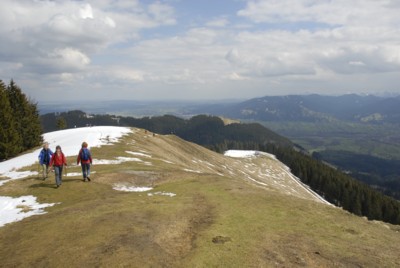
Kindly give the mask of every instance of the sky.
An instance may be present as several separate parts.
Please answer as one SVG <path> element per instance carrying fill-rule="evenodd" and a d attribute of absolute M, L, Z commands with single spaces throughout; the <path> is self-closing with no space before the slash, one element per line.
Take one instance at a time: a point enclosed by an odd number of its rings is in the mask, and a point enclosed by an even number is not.
<path fill-rule="evenodd" d="M 0 79 L 7 83 L 13 79 L 27 95 L 38 102 L 72 100 L 184 100 L 248 99 L 263 96 L 313 93 L 331 95 L 352 93 L 381 95 L 387 93 L 400 94 L 400 0 L 263 0 L 158 0 L 0 0 Z"/>

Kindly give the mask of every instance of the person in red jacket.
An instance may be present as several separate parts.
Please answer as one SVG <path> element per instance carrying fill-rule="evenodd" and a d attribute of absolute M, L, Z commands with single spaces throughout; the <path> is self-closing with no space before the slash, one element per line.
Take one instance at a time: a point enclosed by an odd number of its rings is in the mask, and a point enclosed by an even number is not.
<path fill-rule="evenodd" d="M 81 163 L 83 178 L 84 183 L 86 180 L 86 178 L 89 182 L 91 181 L 90 176 L 90 168 L 92 163 L 92 159 L 90 150 L 88 148 L 88 144 L 85 142 L 83 142 L 80 150 L 78 154 L 77 160 L 77 164 L 78 166 L 80 162 Z"/>
<path fill-rule="evenodd" d="M 63 167 L 66 166 L 67 166 L 67 164 L 65 156 L 62 151 L 60 145 L 56 146 L 56 151 L 53 155 L 50 162 L 50 166 L 51 166 L 55 173 L 56 188 L 58 188 L 62 183 L 62 177 Z"/>

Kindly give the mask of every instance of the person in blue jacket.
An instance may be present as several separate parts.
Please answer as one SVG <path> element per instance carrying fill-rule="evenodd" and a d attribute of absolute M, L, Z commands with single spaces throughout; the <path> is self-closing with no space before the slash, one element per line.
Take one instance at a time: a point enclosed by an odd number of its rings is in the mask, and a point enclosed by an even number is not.
<path fill-rule="evenodd" d="M 84 142 L 83 142 L 80 150 L 78 154 L 77 160 L 77 164 L 78 166 L 80 162 L 82 167 L 83 180 L 85 183 L 86 179 L 90 182 L 91 181 L 90 176 L 90 167 L 92 163 L 92 158 L 90 150 L 88 148 L 88 143 Z"/>
<path fill-rule="evenodd" d="M 53 154 L 53 153 L 50 148 L 49 150 L 49 145 L 46 141 L 43 145 L 43 147 L 39 154 L 38 158 L 39 160 L 39 164 L 40 164 L 42 168 L 43 180 L 46 180 L 48 176 L 49 170 L 50 172 L 49 167 L 50 161 Z"/>

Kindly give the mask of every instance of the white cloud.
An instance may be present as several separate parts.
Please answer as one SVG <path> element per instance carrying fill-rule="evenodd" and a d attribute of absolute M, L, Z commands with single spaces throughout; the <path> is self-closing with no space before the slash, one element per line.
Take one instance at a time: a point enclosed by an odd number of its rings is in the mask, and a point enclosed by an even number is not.
<path fill-rule="evenodd" d="M 351 65 L 358 66 L 365 66 L 365 63 L 361 61 L 351 61 L 347 64 Z"/>
<path fill-rule="evenodd" d="M 400 75 L 400 31 L 399 6 L 397 1 L 356 0 L 351 2 L 342 0 L 299 0 L 241 1 L 235 2 L 236 6 L 241 5 L 241 9 L 233 12 L 231 7 L 216 13 L 216 7 L 210 15 L 203 10 L 191 10 L 180 1 L 98 0 L 75 1 L 71 0 L 52 1 L 4 0 L 0 2 L 0 35 L 5 36 L 0 43 L 0 79 L 14 78 L 23 88 L 28 88 L 33 96 L 52 96 L 48 93 L 56 90 L 69 91 L 73 97 L 87 96 L 90 91 L 95 98 L 153 98 L 211 98 L 242 97 L 278 93 L 292 93 L 301 90 L 325 89 L 336 93 L 340 88 L 363 90 L 398 90 L 396 75 Z"/>
<path fill-rule="evenodd" d="M 238 34 L 235 38 L 236 46 L 226 54 L 226 59 L 235 67 L 237 72 L 247 77 L 264 77 L 294 75 L 310 75 L 315 74 L 315 63 L 310 60 L 310 52 L 306 47 L 302 47 L 302 44 L 298 44 L 296 50 L 290 47 L 299 42 L 298 38 L 290 33 L 273 31 L 271 32 L 259 32 L 255 33 L 249 32 L 245 32 Z"/>
<path fill-rule="evenodd" d="M 235 47 L 240 53 L 240 57 L 233 58 L 228 54 L 227 59 L 234 65 L 242 68 L 241 72 L 246 74 L 285 75 L 305 75 L 306 80 L 309 74 L 318 79 L 321 70 L 338 74 L 376 73 L 393 72 L 399 70 L 399 33 L 398 26 L 400 22 L 398 16 L 399 11 L 398 6 L 393 6 L 393 2 L 387 1 L 359 0 L 355 1 L 333 0 L 314 1 L 306 0 L 294 1 L 284 0 L 256 1 L 248 1 L 245 8 L 237 12 L 238 16 L 246 18 L 256 23 L 258 27 L 265 26 L 263 31 L 250 31 L 238 34 L 239 43 Z"/>
<path fill-rule="evenodd" d="M 92 8 L 90 4 L 86 4 L 82 6 L 79 11 L 80 17 L 83 19 L 92 19 L 94 18 Z"/>
<path fill-rule="evenodd" d="M 128 67 L 123 67 L 117 66 L 113 68 L 108 72 L 104 73 L 105 76 L 112 77 L 115 79 L 119 80 L 119 79 L 139 82 L 143 81 L 146 74 L 142 71 L 133 69 Z"/>
<path fill-rule="evenodd" d="M 226 18 L 216 18 L 218 19 L 214 19 L 206 23 L 206 26 L 209 27 L 225 27 L 229 24 L 229 20 Z"/>
<path fill-rule="evenodd" d="M 248 18 L 258 23 L 267 22 L 271 23 L 286 22 L 308 22 L 325 23 L 331 25 L 366 25 L 371 26 L 386 25 L 398 22 L 398 5 L 393 5 L 394 1 L 358 0 L 351 1 L 341 0 L 299 0 L 295 1 L 287 0 L 271 0 L 267 1 L 261 0 L 252 0 L 247 2 L 247 6 L 243 9 L 237 12 L 238 15 Z"/>
<path fill-rule="evenodd" d="M 149 5 L 148 10 L 150 15 L 152 15 L 154 19 L 158 22 L 162 24 L 168 25 L 172 25 L 176 23 L 176 21 L 174 17 L 174 10 L 171 6 L 163 4 L 159 2 L 155 2 L 155 3 Z"/>
<path fill-rule="evenodd" d="M 141 69 L 147 73 L 146 79 L 150 81 L 157 81 L 164 82 L 168 84 L 184 83 L 201 84 L 214 82 L 221 78 L 221 71 L 228 66 L 224 58 L 227 48 L 219 43 L 225 33 L 205 28 L 194 28 L 185 33 L 184 35 L 158 39 L 145 40 L 137 43 L 134 47 L 127 50 L 126 54 L 129 55 L 130 62 L 134 62 L 139 65 Z"/>
<path fill-rule="evenodd" d="M 61 58 L 60 66 L 54 71 L 64 72 L 73 66 L 80 66 L 89 64 L 91 57 L 102 50 L 106 49 L 109 45 L 133 38 L 137 38 L 138 32 L 142 29 L 154 27 L 165 24 L 170 24 L 173 20 L 173 9 L 163 4 L 157 3 L 150 5 L 148 14 L 140 5 L 138 1 L 93 1 L 89 2 L 73 1 L 15 1 L 5 0 L 0 2 L 0 35 L 9 37 L 4 39 L 0 45 L 0 61 L 4 61 L 8 58 L 18 59 L 31 65 L 41 65 L 52 62 L 52 58 Z M 115 5 L 120 8 L 131 7 L 130 12 L 125 11 L 120 13 L 111 9 Z M 65 71 L 62 66 L 63 62 L 67 63 Z M 98 2 L 103 9 L 97 9 Z M 46 69 L 54 68 L 53 64 Z"/>
<path fill-rule="evenodd" d="M 90 59 L 83 53 L 75 49 L 71 48 L 65 48 L 61 49 L 56 49 L 48 54 L 50 59 L 54 59 L 55 62 L 54 65 L 69 66 L 72 68 L 80 69 L 86 65 L 90 64 Z"/>
<path fill-rule="evenodd" d="M 228 79 L 236 81 L 248 80 L 249 78 L 243 76 L 238 74 L 239 73 L 234 72 L 232 74 L 231 72 L 228 76 L 227 75 Z"/>

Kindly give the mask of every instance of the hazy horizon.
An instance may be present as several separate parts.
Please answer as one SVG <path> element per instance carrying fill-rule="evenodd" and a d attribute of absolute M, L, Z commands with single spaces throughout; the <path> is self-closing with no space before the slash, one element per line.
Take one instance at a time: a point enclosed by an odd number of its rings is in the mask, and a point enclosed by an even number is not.
<path fill-rule="evenodd" d="M 39 102 L 84 100 L 195 101 L 242 100 L 267 96 L 319 94 L 323 95 L 366 94 L 380 95 L 399 94 L 400 70 L 400 4 L 395 0 L 381 1 L 370 0 L 346 1 L 338 0 L 332 1 L 246 0 L 196 1 L 166 0 L 155 1 L 123 0 L 63 0 L 51 1 L 3 0 L 0 4 L 0 33 L 3 37 L 0 47 L 0 78 L 7 84 L 11 78 L 33 99 Z"/>

